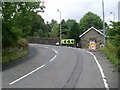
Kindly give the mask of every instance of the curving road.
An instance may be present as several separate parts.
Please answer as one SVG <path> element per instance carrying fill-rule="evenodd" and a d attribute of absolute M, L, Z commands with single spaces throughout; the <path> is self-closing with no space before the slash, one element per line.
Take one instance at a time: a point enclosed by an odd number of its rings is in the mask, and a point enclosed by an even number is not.
<path fill-rule="evenodd" d="M 30 44 L 30 54 L 25 57 L 21 59 L 21 61 L 14 64 L 14 67 L 11 67 L 11 65 L 8 65 L 9 69 L 8 68 L 3 71 L 3 88 L 106 88 L 107 83 L 105 83 L 101 73 L 100 68 L 96 63 L 95 61 L 95 57 L 90 54 L 90 53 L 85 51 L 85 50 L 67 47 L 54 46 L 44 45 L 34 44 Z"/>

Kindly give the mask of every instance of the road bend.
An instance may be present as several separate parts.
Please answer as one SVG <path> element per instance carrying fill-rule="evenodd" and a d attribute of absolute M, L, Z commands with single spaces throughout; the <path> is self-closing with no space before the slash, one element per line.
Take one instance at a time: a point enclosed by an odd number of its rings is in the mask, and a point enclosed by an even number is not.
<path fill-rule="evenodd" d="M 93 56 L 89 53 L 84 50 L 76 48 L 65 47 L 57 46 L 44 45 L 36 44 L 30 44 L 29 46 L 30 50 L 29 54 L 21 59 L 16 63 L 13 65 L 8 65 L 9 68 L 5 69 L 2 74 L 3 78 L 3 88 L 64 88 L 105 88 L 104 82 L 103 82 L 101 74 L 97 64 L 96 63 Z"/>

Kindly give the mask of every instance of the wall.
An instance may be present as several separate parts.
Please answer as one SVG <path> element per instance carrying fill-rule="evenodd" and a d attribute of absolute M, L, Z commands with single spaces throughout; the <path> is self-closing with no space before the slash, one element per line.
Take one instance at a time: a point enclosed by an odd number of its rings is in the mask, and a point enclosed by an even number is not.
<path fill-rule="evenodd" d="M 98 48 L 99 48 L 101 43 L 103 43 L 103 35 L 102 35 L 94 30 L 90 30 L 90 31 L 86 33 L 86 34 L 82 36 L 80 40 L 81 46 L 81 48 L 88 48 L 88 45 L 90 38 L 96 38 L 97 49 Z"/>
<path fill-rule="evenodd" d="M 30 43 L 34 43 L 43 44 L 52 45 L 56 45 L 56 41 L 57 42 L 61 39 L 57 38 L 46 38 L 34 37 L 28 37 L 29 44 Z"/>

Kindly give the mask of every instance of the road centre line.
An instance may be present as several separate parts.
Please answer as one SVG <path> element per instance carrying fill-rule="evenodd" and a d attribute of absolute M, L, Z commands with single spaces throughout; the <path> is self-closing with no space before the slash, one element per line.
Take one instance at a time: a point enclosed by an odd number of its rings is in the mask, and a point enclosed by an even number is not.
<path fill-rule="evenodd" d="M 32 71 L 25 75 L 17 79 L 10 83 L 9 84 L 9 85 L 13 85 L 15 83 L 19 81 L 32 74 L 45 66 L 45 64 L 41 66 Z M 49 61 L 53 61 L 56 57 L 57 55 L 56 55 Z M 51 49 L 56 53 L 57 54 L 57 51 L 55 49 Z M 49 47 L 41 46 L 40 47 L 48 48 Z"/>
<path fill-rule="evenodd" d="M 41 66 L 32 71 L 27 74 L 23 76 L 18 79 L 17 79 L 12 82 L 8 84 L 11 85 L 19 81 L 32 74 L 45 66 L 45 64 Z"/>
<path fill-rule="evenodd" d="M 56 54 L 55 56 L 49 61 L 53 61 L 56 57 Z"/>
<path fill-rule="evenodd" d="M 102 68 L 95 55 L 92 53 L 88 51 L 85 51 L 88 53 L 92 55 L 95 60 L 96 63 L 98 67 L 101 74 L 104 85 L 106 89 L 107 90 L 109 90 L 109 88 L 106 78 L 105 80 L 105 75 Z"/>
<path fill-rule="evenodd" d="M 57 51 L 55 49 L 51 49 L 56 53 L 57 55 Z M 48 48 L 50 47 L 42 46 L 38 45 L 41 47 Z"/>
<path fill-rule="evenodd" d="M 45 46 L 45 48 L 49 48 L 47 47 Z"/>
<path fill-rule="evenodd" d="M 56 57 L 57 55 L 56 55 L 49 61 L 53 61 Z M 51 49 L 56 53 L 57 54 L 57 51 L 55 49 Z"/>
<path fill-rule="evenodd" d="M 55 56 L 49 61 L 53 61 L 56 57 L 56 54 Z M 51 49 L 56 53 L 57 55 L 57 51 L 55 49 Z M 41 47 L 47 48 L 49 47 L 43 46 Z"/>
<path fill-rule="evenodd" d="M 57 55 L 57 51 L 55 49 L 51 49 L 56 53 Z"/>
<path fill-rule="evenodd" d="M 45 46 L 40 46 L 39 44 L 39 47 L 49 48 Z"/>

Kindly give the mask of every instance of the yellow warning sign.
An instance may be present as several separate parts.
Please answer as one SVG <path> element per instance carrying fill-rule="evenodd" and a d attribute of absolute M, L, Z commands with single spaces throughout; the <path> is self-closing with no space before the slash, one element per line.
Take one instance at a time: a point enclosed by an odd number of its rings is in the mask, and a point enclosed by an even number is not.
<path fill-rule="evenodd" d="M 94 42 L 89 42 L 89 50 L 96 50 L 96 43 Z"/>

